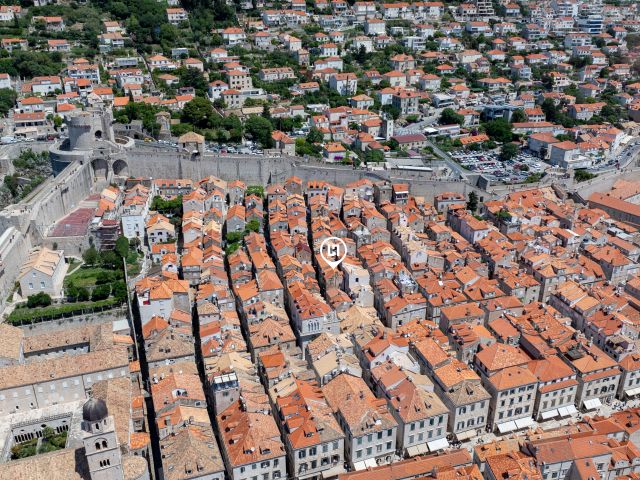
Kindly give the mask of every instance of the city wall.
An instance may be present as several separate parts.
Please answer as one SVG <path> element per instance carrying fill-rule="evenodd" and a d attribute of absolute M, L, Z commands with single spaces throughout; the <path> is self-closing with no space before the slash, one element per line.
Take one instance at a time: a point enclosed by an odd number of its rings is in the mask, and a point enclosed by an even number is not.
<path fill-rule="evenodd" d="M 112 310 L 101 312 L 87 313 L 87 314 L 47 321 L 22 326 L 18 327 L 23 330 L 25 336 L 30 336 L 56 332 L 73 328 L 78 328 L 86 326 L 110 323 L 127 318 L 127 308 L 117 308 Z"/>
<path fill-rule="evenodd" d="M 136 177 L 169 178 L 189 178 L 197 180 L 210 174 L 228 181 L 239 179 L 248 184 L 260 184 L 265 185 L 270 182 L 282 182 L 290 176 L 294 175 L 304 180 L 322 180 L 338 185 L 343 185 L 364 178 L 374 181 L 386 180 L 392 182 L 410 183 L 411 192 L 415 195 L 423 196 L 430 201 L 437 194 L 451 191 L 468 194 L 472 189 L 487 198 L 487 193 L 476 188 L 461 180 L 434 179 L 431 173 L 405 170 L 392 170 L 370 171 L 362 169 L 354 169 L 347 166 L 329 165 L 317 162 L 308 162 L 298 157 L 217 156 L 212 154 L 206 154 L 201 157 L 193 157 L 173 151 L 167 152 L 151 148 L 137 148 L 127 153 L 128 174 Z"/>

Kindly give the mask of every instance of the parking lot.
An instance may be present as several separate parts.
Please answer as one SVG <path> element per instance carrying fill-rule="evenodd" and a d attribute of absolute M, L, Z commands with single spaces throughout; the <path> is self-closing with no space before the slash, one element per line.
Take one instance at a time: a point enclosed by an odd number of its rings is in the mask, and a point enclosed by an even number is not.
<path fill-rule="evenodd" d="M 255 142 L 248 141 L 245 145 L 240 145 L 209 143 L 207 144 L 206 149 L 209 152 L 220 154 L 234 154 L 257 155 L 263 155 L 264 153 Z"/>
<path fill-rule="evenodd" d="M 493 182 L 500 182 L 508 184 L 521 183 L 525 181 L 531 174 L 544 172 L 549 166 L 536 157 L 526 153 L 519 153 L 514 159 L 506 161 L 499 160 L 499 152 L 466 152 L 460 151 L 451 153 L 452 158 L 469 171 L 483 175 Z"/>

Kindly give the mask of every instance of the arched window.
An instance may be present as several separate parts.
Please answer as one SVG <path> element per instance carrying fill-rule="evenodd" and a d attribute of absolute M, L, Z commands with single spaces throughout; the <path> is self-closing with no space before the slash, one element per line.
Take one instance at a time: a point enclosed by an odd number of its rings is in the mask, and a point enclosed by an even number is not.
<path fill-rule="evenodd" d="M 102 441 L 102 446 L 103 448 L 107 448 L 107 441 L 105 440 Z"/>
<path fill-rule="evenodd" d="M 100 450 L 101 448 L 100 442 L 96 442 L 95 444 L 95 448 L 96 450 Z"/>

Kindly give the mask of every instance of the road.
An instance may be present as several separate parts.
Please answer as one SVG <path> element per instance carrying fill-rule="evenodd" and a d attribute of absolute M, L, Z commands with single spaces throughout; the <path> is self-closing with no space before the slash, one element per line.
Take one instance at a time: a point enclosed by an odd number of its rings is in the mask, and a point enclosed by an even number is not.
<path fill-rule="evenodd" d="M 394 129 L 394 135 L 402 135 L 418 133 L 423 133 L 424 129 L 436 123 L 439 119 L 439 115 L 433 115 L 426 118 L 418 122 L 408 125 L 405 127 L 398 127 Z"/>

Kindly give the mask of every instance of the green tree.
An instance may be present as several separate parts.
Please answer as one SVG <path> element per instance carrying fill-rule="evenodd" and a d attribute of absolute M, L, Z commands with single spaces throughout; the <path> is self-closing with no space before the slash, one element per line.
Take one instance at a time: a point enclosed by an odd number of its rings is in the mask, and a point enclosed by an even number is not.
<path fill-rule="evenodd" d="M 264 106 L 263 104 L 263 110 L 261 116 L 271 122 L 272 120 L 272 119 L 269 107 L 266 103 Z"/>
<path fill-rule="evenodd" d="M 322 143 L 324 139 L 322 132 L 316 128 L 312 128 L 307 135 L 306 140 L 310 143 L 314 144 L 315 143 Z"/>
<path fill-rule="evenodd" d="M 513 123 L 517 123 L 526 122 L 527 118 L 526 114 L 523 109 L 516 109 L 512 114 L 511 118 L 511 122 Z"/>
<path fill-rule="evenodd" d="M 518 147 L 516 144 L 509 142 L 511 143 L 506 143 L 502 146 L 500 156 L 500 160 L 504 161 L 513 159 L 518 153 Z"/>
<path fill-rule="evenodd" d="M 574 179 L 578 182 L 582 182 L 595 178 L 597 175 L 590 172 L 585 169 L 577 169 L 574 173 Z"/>
<path fill-rule="evenodd" d="M 389 104 L 383 106 L 381 110 L 385 113 L 392 117 L 395 121 L 396 120 L 400 117 L 402 112 L 399 108 Z"/>
<path fill-rule="evenodd" d="M 78 287 L 74 284 L 71 280 L 66 288 L 66 294 L 69 299 L 73 302 L 77 301 L 78 295 Z"/>
<path fill-rule="evenodd" d="M 189 67 L 188 69 L 183 67 L 176 72 L 180 79 L 178 85 L 180 87 L 190 87 L 195 89 L 197 95 L 204 97 L 206 95 L 208 88 L 208 83 L 204 76 L 203 72 L 198 69 Z"/>
<path fill-rule="evenodd" d="M 250 196 L 248 195 L 253 195 L 257 196 L 261 198 L 264 198 L 264 187 L 260 185 L 249 185 L 245 191 L 245 195 Z"/>
<path fill-rule="evenodd" d="M 98 253 L 95 247 L 91 246 L 90 248 L 85 251 L 82 255 L 85 264 L 90 265 L 94 265 L 97 263 L 98 259 Z"/>
<path fill-rule="evenodd" d="M 121 280 L 119 280 L 113 284 L 112 295 L 113 293 L 114 298 L 122 302 L 126 301 L 127 295 L 127 287 L 125 282 Z"/>
<path fill-rule="evenodd" d="M 186 103 L 182 111 L 181 120 L 184 123 L 188 123 L 200 128 L 207 128 L 214 115 L 213 107 L 210 101 L 205 98 L 197 97 Z"/>
<path fill-rule="evenodd" d="M 115 246 L 115 250 L 118 255 L 122 258 L 127 258 L 127 257 L 129 253 L 129 242 L 127 238 L 121 235 L 116 241 Z"/>
<path fill-rule="evenodd" d="M 47 293 L 41 292 L 34 295 L 29 296 L 27 299 L 27 307 L 30 308 L 41 307 L 45 307 L 51 305 L 52 301 L 51 297 Z"/>
<path fill-rule="evenodd" d="M 375 149 L 375 150 L 370 149 L 366 151 L 365 150 L 364 159 L 365 163 L 377 163 L 384 162 L 384 155 L 382 151 L 380 150 Z"/>
<path fill-rule="evenodd" d="M 111 285 L 106 284 L 104 285 L 100 285 L 95 287 L 92 293 L 91 298 L 92 301 L 96 301 L 103 300 L 109 297 L 111 290 Z"/>
<path fill-rule="evenodd" d="M 13 197 L 17 197 L 19 193 L 19 185 L 17 177 L 13 175 L 6 175 L 3 180 L 4 186 L 8 189 L 12 196 Z"/>
<path fill-rule="evenodd" d="M 103 268 L 112 269 L 122 268 L 122 261 L 115 252 L 110 250 L 100 252 L 99 257 L 100 263 Z"/>
<path fill-rule="evenodd" d="M 227 232 L 226 237 L 227 244 L 228 243 L 236 243 L 242 240 L 243 235 L 242 232 Z"/>
<path fill-rule="evenodd" d="M 4 89 L 0 89 L 0 114 L 5 115 L 15 106 L 16 101 L 17 97 L 17 93 L 12 89 L 6 88 L 2 88 Z"/>
<path fill-rule="evenodd" d="M 304 138 L 297 138 L 295 141 L 295 147 L 296 155 L 301 156 L 306 156 L 304 155 L 313 156 L 320 156 L 321 149 L 318 144 L 313 144 Z"/>
<path fill-rule="evenodd" d="M 454 124 L 463 125 L 464 121 L 464 116 L 455 112 L 452 108 L 445 108 L 442 112 L 440 118 L 440 123 L 444 125 L 449 125 Z"/>
<path fill-rule="evenodd" d="M 497 119 L 486 123 L 484 126 L 487 134 L 491 139 L 497 142 L 503 143 L 510 142 L 513 137 L 512 131 L 513 127 L 509 122 L 503 119 Z"/>
<path fill-rule="evenodd" d="M 476 211 L 478 207 L 478 195 L 474 192 L 476 191 L 471 191 L 468 196 L 468 199 L 466 207 L 472 212 Z"/>
<path fill-rule="evenodd" d="M 111 283 L 114 279 L 114 272 L 109 270 L 102 270 L 100 271 L 99 271 L 96 277 L 96 282 L 95 280 L 96 285 L 99 285 Z"/>
<path fill-rule="evenodd" d="M 90 296 L 90 294 L 87 288 L 83 287 L 79 287 L 78 290 L 77 301 L 81 301 L 80 302 L 89 300 Z"/>
<path fill-rule="evenodd" d="M 257 219 L 253 219 L 247 223 L 245 227 L 245 231 L 246 233 L 253 232 L 259 232 L 260 228 L 260 223 Z"/>
<path fill-rule="evenodd" d="M 366 63 L 367 57 L 367 53 L 365 45 L 361 45 L 358 50 L 354 56 L 355 60 L 360 64 L 363 65 Z"/>
<path fill-rule="evenodd" d="M 273 143 L 272 134 L 273 128 L 271 122 L 267 119 L 263 117 L 255 115 L 251 115 L 245 123 L 245 131 L 264 148 L 273 148 Z"/>

